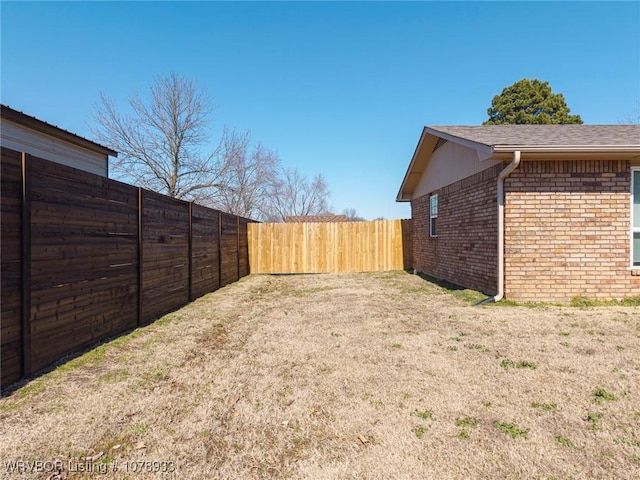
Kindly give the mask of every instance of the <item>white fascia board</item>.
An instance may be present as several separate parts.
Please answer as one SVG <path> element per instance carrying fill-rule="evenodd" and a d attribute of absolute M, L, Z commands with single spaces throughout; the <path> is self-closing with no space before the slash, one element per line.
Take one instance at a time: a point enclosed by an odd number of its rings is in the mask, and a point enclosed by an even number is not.
<path fill-rule="evenodd" d="M 477 142 L 467 139 L 449 134 L 426 126 L 424 130 L 430 134 L 467 147 L 474 150 L 478 151 L 480 158 L 480 154 L 487 155 L 491 156 L 494 152 L 492 146 L 483 143 Z"/>
<path fill-rule="evenodd" d="M 413 155 L 410 163 L 407 169 L 399 190 L 396 198 L 396 202 L 410 201 L 411 198 L 406 199 L 404 192 L 405 185 L 411 173 L 416 160 L 417 155 L 420 150 L 427 135 L 426 129 L 428 128 L 424 127 Z"/>
<path fill-rule="evenodd" d="M 551 153 L 555 152 L 560 153 L 604 153 L 608 152 L 615 153 L 640 153 L 640 145 L 603 145 L 591 146 L 569 145 L 560 146 L 556 145 L 497 145 L 493 146 L 493 153 L 509 153 L 517 151 L 532 153 Z"/>
<path fill-rule="evenodd" d="M 494 157 L 494 152 L 477 151 L 479 150 L 476 151 L 478 159 L 481 162 L 488 160 Z"/>

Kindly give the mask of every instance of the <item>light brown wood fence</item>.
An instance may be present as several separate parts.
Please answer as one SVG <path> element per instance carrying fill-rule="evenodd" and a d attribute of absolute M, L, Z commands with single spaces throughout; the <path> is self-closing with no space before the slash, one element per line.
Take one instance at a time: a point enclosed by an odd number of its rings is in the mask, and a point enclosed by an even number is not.
<path fill-rule="evenodd" d="M 0 167 L 1 279 L 0 384 L 4 387 L 47 366 L 65 356 L 107 338 L 148 323 L 159 316 L 248 274 L 247 225 L 250 220 L 165 196 L 15 151 L 2 148 Z"/>
<path fill-rule="evenodd" d="M 400 270 L 411 267 L 411 220 L 382 220 L 367 222 L 299 223 L 253 223 L 248 225 L 249 255 L 251 273 L 276 274 L 304 273 L 359 272 Z"/>

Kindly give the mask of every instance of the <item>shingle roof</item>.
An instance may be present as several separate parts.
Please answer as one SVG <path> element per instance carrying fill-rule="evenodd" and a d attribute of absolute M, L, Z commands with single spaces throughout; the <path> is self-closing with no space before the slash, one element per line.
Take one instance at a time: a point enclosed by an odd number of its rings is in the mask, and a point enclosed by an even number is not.
<path fill-rule="evenodd" d="M 551 146 L 612 146 L 631 145 L 640 146 L 640 125 L 584 125 L 563 124 L 559 125 L 496 125 L 474 126 L 429 126 L 428 129 L 455 137 L 490 146 L 506 145 Z"/>
<path fill-rule="evenodd" d="M 397 197 L 397 201 L 409 201 L 413 193 L 426 169 L 432 155 L 437 149 L 448 141 L 476 150 L 478 160 L 509 160 L 512 153 L 519 151 L 523 160 L 557 159 L 572 160 L 600 158 L 617 159 L 640 159 L 640 125 L 494 125 L 472 126 L 425 126 L 402 183 Z"/>

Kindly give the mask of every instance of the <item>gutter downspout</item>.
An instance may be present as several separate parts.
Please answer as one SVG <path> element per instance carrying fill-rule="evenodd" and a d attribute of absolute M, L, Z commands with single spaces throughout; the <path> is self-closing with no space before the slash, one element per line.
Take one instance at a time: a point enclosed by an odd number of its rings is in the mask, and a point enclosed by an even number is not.
<path fill-rule="evenodd" d="M 513 152 L 513 160 L 505 169 L 501 171 L 498 177 L 497 186 L 498 220 L 498 259 L 497 278 L 498 290 L 496 295 L 481 301 L 476 305 L 483 305 L 487 303 L 495 303 L 501 300 L 504 296 L 504 252 L 505 248 L 504 237 L 504 203 L 505 199 L 504 190 L 504 180 L 519 166 L 521 158 L 521 151 L 518 150 Z"/>

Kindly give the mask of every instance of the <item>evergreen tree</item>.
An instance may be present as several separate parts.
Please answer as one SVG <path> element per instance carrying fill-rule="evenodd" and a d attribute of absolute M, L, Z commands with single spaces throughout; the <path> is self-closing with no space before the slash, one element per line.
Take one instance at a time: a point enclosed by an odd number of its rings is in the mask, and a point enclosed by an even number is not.
<path fill-rule="evenodd" d="M 536 79 L 523 79 L 503 89 L 501 94 L 494 96 L 491 106 L 488 110 L 489 119 L 482 124 L 487 125 L 524 124 L 583 124 L 580 115 L 569 115 L 570 111 L 562 94 L 554 94 L 548 82 L 543 82 Z"/>

